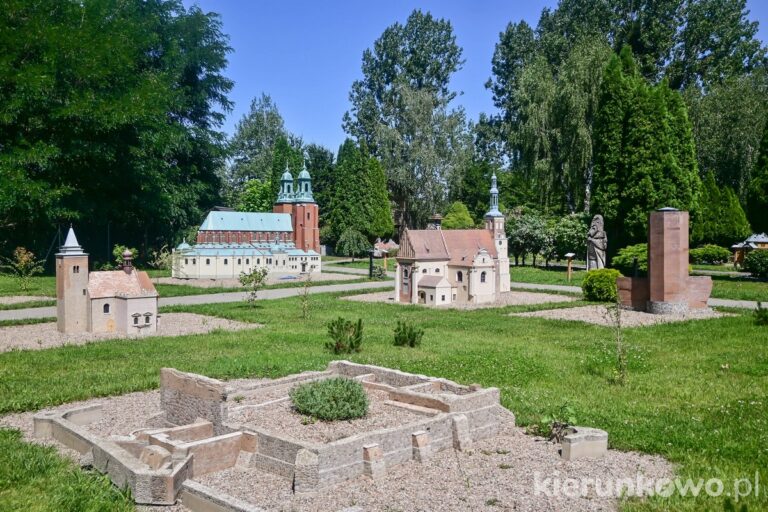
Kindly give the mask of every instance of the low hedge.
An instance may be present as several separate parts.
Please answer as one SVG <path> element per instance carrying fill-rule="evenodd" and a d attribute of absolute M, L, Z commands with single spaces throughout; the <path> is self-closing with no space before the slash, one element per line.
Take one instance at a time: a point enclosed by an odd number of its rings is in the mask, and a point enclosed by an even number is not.
<path fill-rule="evenodd" d="M 720 246 L 708 244 L 698 248 L 689 250 L 690 262 L 696 264 L 719 265 L 727 262 L 731 256 L 731 251 L 728 249 Z"/>
<path fill-rule="evenodd" d="M 746 255 L 743 266 L 746 271 L 750 272 L 753 277 L 764 279 L 768 278 L 768 250 L 763 250 L 759 249 L 757 250 L 753 250 Z"/>
<path fill-rule="evenodd" d="M 598 302 L 616 302 L 618 298 L 616 278 L 623 276 L 617 269 L 598 269 L 589 271 L 584 278 L 582 284 L 582 289 L 583 295 L 586 300 Z"/>

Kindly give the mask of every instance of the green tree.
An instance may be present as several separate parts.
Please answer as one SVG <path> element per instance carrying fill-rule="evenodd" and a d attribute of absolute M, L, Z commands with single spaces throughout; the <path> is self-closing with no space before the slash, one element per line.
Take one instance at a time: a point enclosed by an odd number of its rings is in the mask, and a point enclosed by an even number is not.
<path fill-rule="evenodd" d="M 354 81 L 350 95 L 352 109 L 344 115 L 344 129 L 360 142 L 364 142 L 371 153 L 381 161 L 386 171 L 389 189 L 397 209 L 397 222 L 401 228 L 423 225 L 430 214 L 443 209 L 450 187 L 460 181 L 460 173 L 467 155 L 469 136 L 463 110 L 450 108 L 449 104 L 456 94 L 449 89 L 450 76 L 462 67 L 461 48 L 457 45 L 450 21 L 433 18 L 431 14 L 415 9 L 404 24 L 396 23 L 387 28 L 371 49 L 364 51 L 362 65 L 363 79 Z"/>
<path fill-rule="evenodd" d="M 757 160 L 749 188 L 748 199 L 748 208 L 749 218 L 753 228 L 758 232 L 768 232 L 768 123 L 765 123 L 760 144 L 759 156 Z"/>
<path fill-rule="evenodd" d="M 515 210 L 507 216 L 505 225 L 508 238 L 508 244 L 510 253 L 514 256 L 516 266 L 522 256 L 524 266 L 526 256 L 530 254 L 533 258 L 534 266 L 536 261 L 536 256 L 547 248 L 548 241 L 547 222 L 544 216 L 533 210 L 523 210 Z"/>
<path fill-rule="evenodd" d="M 196 222 L 217 199 L 219 181 L 216 171 L 224 163 L 224 136 L 217 130 L 231 104 L 226 96 L 233 83 L 222 75 L 229 49 L 217 14 L 203 12 L 197 7 L 185 9 L 180 0 L 157 0 L 150 2 L 114 2 L 110 0 L 88 0 L 80 2 L 10 0 L 4 3 L 0 24 L 0 164 L 0 238 L 16 245 L 47 248 L 56 223 L 77 219 L 81 240 L 92 242 L 110 227 L 112 235 L 132 244 L 153 244 Z"/>
<path fill-rule="evenodd" d="M 466 206 L 461 201 L 454 201 L 451 205 L 442 221 L 442 227 L 445 229 L 469 229 L 474 227 L 475 223 Z"/>
<path fill-rule="evenodd" d="M 360 148 L 352 139 L 347 139 L 340 148 L 335 173 L 334 194 L 327 220 L 331 228 L 331 240 L 339 240 L 342 234 L 351 227 L 370 239 L 392 235 L 393 227 L 392 216 L 386 186 L 386 178 L 380 163 L 368 154 L 364 145 Z"/>
<path fill-rule="evenodd" d="M 606 230 L 614 248 L 642 240 L 646 237 L 648 212 L 667 205 L 696 213 L 700 186 L 690 126 L 685 107 L 677 92 L 671 91 L 665 81 L 652 88 L 637 72 L 629 47 L 624 47 L 620 57 L 614 57 L 608 66 L 602 86 L 601 101 L 595 121 L 595 191 L 593 203 L 595 212 L 603 214 L 606 220 Z"/>
<path fill-rule="evenodd" d="M 707 244 L 713 244 L 728 247 L 734 243 L 744 240 L 751 232 L 747 218 L 733 190 L 729 187 L 718 187 L 714 177 L 714 173 L 709 171 L 702 181 L 702 186 L 699 211 L 693 216 L 691 234 L 692 243 L 696 245 Z"/>
<path fill-rule="evenodd" d="M 280 189 L 282 176 L 286 170 L 290 171 L 295 180 L 304 165 L 303 142 L 300 138 L 290 134 L 279 136 L 273 150 L 270 183 L 271 187 L 270 204 L 272 204 L 276 201 Z"/>
<path fill-rule="evenodd" d="M 256 179 L 263 181 L 269 180 L 271 176 L 274 148 L 279 138 L 286 135 L 283 119 L 279 112 L 277 107 L 269 95 L 262 92 L 261 96 L 252 100 L 249 112 L 243 116 L 236 126 L 234 135 L 230 144 L 232 163 L 228 170 L 227 176 L 229 184 L 236 188 L 251 180 Z"/>
<path fill-rule="evenodd" d="M 318 205 L 321 224 L 324 224 L 330 210 L 336 183 L 334 157 L 333 153 L 328 149 L 316 144 L 309 144 L 306 148 L 306 167 L 312 178 L 312 184 L 313 196 Z"/>
<path fill-rule="evenodd" d="M 344 230 L 339 238 L 335 248 L 336 254 L 343 256 L 359 257 L 363 255 L 372 248 L 371 245 L 364 235 L 359 231 L 352 227 L 349 227 Z"/>
<path fill-rule="evenodd" d="M 271 211 L 273 206 L 271 185 L 270 181 L 261 181 L 257 179 L 251 179 L 245 183 L 238 197 L 238 201 L 235 208 L 239 211 L 252 212 L 266 212 Z"/>

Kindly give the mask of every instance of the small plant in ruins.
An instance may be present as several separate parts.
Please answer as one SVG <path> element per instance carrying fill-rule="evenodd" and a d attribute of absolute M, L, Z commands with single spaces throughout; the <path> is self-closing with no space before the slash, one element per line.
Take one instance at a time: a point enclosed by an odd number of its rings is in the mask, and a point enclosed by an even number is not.
<path fill-rule="evenodd" d="M 349 378 L 337 377 L 329 379 L 301 384 L 291 390 L 290 397 L 296 411 L 303 415 L 325 421 L 348 420 L 362 417 L 367 414 L 368 406 L 368 398 L 362 385 L 358 382 Z"/>
<path fill-rule="evenodd" d="M 424 334 L 424 330 L 418 328 L 411 323 L 398 320 L 397 325 L 394 331 L 394 346 L 401 346 L 416 347 L 420 345 Z"/>
<path fill-rule="evenodd" d="M 327 324 L 329 334 L 331 341 L 326 341 L 326 347 L 335 354 L 341 354 L 359 352 L 361 349 L 363 328 L 362 319 L 358 319 L 358 321 L 354 322 L 347 320 L 342 317 L 340 317 Z"/>
<path fill-rule="evenodd" d="M 258 291 L 262 288 L 266 281 L 269 271 L 267 267 L 257 267 L 247 272 L 240 272 L 239 281 L 247 290 L 247 302 L 253 305 L 257 299 Z"/>
<path fill-rule="evenodd" d="M 542 417 L 539 423 L 531 425 L 528 429 L 530 433 L 544 437 L 553 442 L 560 443 L 567 433 L 569 428 L 575 425 L 576 421 L 573 409 L 566 402 L 555 411 Z"/>
<path fill-rule="evenodd" d="M 13 275 L 16 280 L 21 291 L 28 291 L 33 277 L 43 272 L 43 265 L 44 261 L 36 259 L 34 253 L 22 247 L 17 247 L 14 251 L 12 258 L 4 258 L 5 263 L 2 267 L 3 270 Z"/>

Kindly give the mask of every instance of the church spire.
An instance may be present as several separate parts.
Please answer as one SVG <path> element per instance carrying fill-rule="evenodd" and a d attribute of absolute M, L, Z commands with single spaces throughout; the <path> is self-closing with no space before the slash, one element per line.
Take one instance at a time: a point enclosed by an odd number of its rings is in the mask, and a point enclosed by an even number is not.
<path fill-rule="evenodd" d="M 503 216 L 498 207 L 499 203 L 498 200 L 498 196 L 497 179 L 495 171 L 492 176 L 492 182 L 490 192 L 490 207 L 488 211 L 485 216 L 488 217 L 499 217 Z"/>

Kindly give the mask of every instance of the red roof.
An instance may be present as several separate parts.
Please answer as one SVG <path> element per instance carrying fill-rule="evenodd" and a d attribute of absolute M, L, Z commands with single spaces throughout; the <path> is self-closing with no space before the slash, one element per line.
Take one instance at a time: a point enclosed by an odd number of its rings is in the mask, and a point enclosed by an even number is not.
<path fill-rule="evenodd" d="M 420 260 L 450 260 L 450 264 L 457 265 L 471 266 L 475 255 L 483 249 L 493 258 L 497 258 L 497 253 L 493 238 L 490 231 L 481 229 L 453 230 L 432 230 L 406 230 L 399 257 Z"/>
<path fill-rule="evenodd" d="M 88 291 L 90 298 L 123 297 L 136 297 L 157 296 L 158 294 L 154 286 L 146 272 L 134 270 L 129 274 L 122 270 L 114 271 L 105 271 L 91 272 L 89 276 Z"/>

